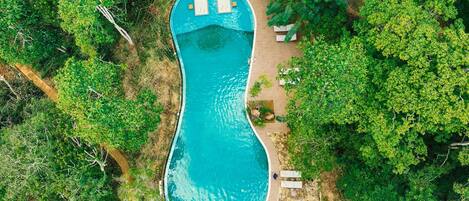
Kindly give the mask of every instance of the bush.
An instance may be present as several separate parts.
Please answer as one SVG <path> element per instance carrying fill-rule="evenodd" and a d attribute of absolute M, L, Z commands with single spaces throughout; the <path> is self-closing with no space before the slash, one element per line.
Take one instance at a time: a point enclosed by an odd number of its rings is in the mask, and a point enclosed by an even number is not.
<path fill-rule="evenodd" d="M 272 83 L 270 81 L 267 77 L 266 75 L 261 75 L 258 80 L 254 82 L 254 84 L 249 91 L 251 97 L 255 97 L 261 92 L 262 88 L 263 87 L 268 88 L 272 87 Z"/>

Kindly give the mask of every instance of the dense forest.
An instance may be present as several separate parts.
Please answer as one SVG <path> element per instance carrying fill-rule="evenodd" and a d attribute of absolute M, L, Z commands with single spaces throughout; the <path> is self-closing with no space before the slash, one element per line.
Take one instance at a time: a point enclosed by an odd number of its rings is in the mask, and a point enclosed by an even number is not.
<path fill-rule="evenodd" d="M 358 201 L 369 200 L 416 200 L 420 201 L 439 200 L 469 200 L 469 90 L 468 67 L 469 69 L 468 0 L 387 0 L 345 1 L 341 0 L 297 1 L 275 0 L 269 4 L 267 14 L 271 16 L 270 25 L 296 24 L 289 34 L 300 33 L 305 39 L 300 46 L 304 56 L 293 59 L 283 67 L 295 67 L 301 70 L 284 75 L 286 79 L 302 80 L 297 84 L 288 84 L 286 88 L 291 97 L 288 108 L 288 123 L 292 130 L 288 143 L 294 165 L 309 179 L 316 179 L 324 171 L 339 170 L 341 175 L 336 184 L 345 199 Z"/>
<path fill-rule="evenodd" d="M 126 0 L 85 0 L 81 1 L 59 0 L 0 0 L 0 165 L 0 200 L 118 200 L 159 199 L 158 186 L 150 183 L 157 179 L 154 173 L 147 175 L 147 169 L 134 166 L 142 148 L 148 141 L 148 135 L 157 129 L 163 109 L 158 102 L 154 91 L 143 87 L 138 89 L 134 97 L 128 98 L 123 86 L 124 72 L 128 66 L 122 63 L 127 60 L 115 58 L 116 47 L 120 51 L 135 51 L 142 47 L 143 39 L 130 44 L 121 38 L 114 23 L 134 32 L 142 31 L 143 22 L 148 23 L 153 22 L 160 27 L 148 26 L 156 32 L 167 29 L 164 16 L 152 17 L 148 8 L 154 5 L 155 1 L 142 1 L 137 5 Z M 58 95 L 58 100 L 49 100 L 45 94 L 16 69 L 17 65 L 29 67 L 51 85 Z M 117 150 L 130 157 L 131 179 L 121 177 L 122 171 L 109 154 L 107 149 Z M 149 35 L 154 43 L 166 44 L 167 48 L 160 49 L 164 58 L 171 47 L 166 43 L 157 40 L 167 40 L 167 36 L 156 37 Z M 104 8 L 113 14 L 112 23 L 99 12 L 98 7 Z M 148 55 L 136 55 L 137 58 L 148 58 Z M 153 12 L 167 9 L 163 8 L 154 8 Z M 141 54 L 148 54 L 146 50 Z M 126 9 L 132 6 L 133 10 Z"/>

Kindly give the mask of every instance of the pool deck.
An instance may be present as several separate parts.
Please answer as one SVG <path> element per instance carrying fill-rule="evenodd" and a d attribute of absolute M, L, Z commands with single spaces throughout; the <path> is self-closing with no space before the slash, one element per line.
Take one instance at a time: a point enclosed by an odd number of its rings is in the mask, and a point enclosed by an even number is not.
<path fill-rule="evenodd" d="M 285 91 L 279 84 L 277 78 L 277 65 L 285 62 L 294 56 L 300 56 L 301 52 L 296 48 L 297 44 L 296 42 L 285 43 L 281 42 L 276 42 L 276 34 L 271 27 L 267 26 L 268 18 L 266 15 L 266 10 L 269 0 L 248 0 L 252 5 L 256 19 L 256 29 L 254 47 L 254 55 L 251 60 L 252 62 L 249 79 L 248 90 L 252 87 L 253 83 L 262 75 L 266 75 L 272 83 L 272 88 L 263 88 L 257 97 L 247 97 L 248 101 L 255 100 L 274 100 L 274 111 L 276 115 L 286 115 L 287 97 Z M 255 127 L 255 130 L 265 146 L 269 155 L 270 163 L 270 178 L 275 171 L 278 174 L 280 170 L 280 163 L 277 149 L 268 134 L 289 132 L 289 129 L 285 123 L 266 123 L 264 128 Z M 268 201 L 275 201 L 279 200 L 280 194 L 280 180 L 276 180 L 270 179 L 270 187 Z"/>

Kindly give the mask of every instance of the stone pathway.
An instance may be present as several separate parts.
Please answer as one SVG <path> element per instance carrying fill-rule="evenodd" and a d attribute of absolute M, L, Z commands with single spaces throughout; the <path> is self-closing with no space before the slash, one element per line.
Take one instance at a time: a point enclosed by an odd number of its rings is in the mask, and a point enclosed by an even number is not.
<path fill-rule="evenodd" d="M 297 42 L 286 43 L 280 42 L 276 42 L 276 34 L 271 27 L 267 26 L 268 19 L 266 15 L 266 10 L 269 0 L 249 0 L 254 10 L 256 21 L 256 33 L 254 47 L 254 55 L 252 59 L 251 71 L 248 89 L 251 88 L 254 83 L 260 76 L 265 75 L 272 83 L 272 87 L 262 90 L 257 97 L 248 97 L 248 101 L 257 100 L 274 100 L 274 110 L 276 114 L 282 116 L 286 114 L 287 97 L 283 88 L 278 83 L 276 79 L 277 75 L 277 65 L 287 61 L 292 57 L 301 55 L 301 52 L 296 48 Z M 266 147 L 270 160 L 270 175 L 280 171 L 280 163 L 277 149 L 269 134 L 278 133 L 285 133 L 290 131 L 285 123 L 277 123 L 266 123 L 264 127 L 260 128 L 256 127 L 256 131 Z M 270 189 L 268 197 L 268 201 L 275 201 L 279 200 L 280 192 L 280 181 L 271 179 Z"/>

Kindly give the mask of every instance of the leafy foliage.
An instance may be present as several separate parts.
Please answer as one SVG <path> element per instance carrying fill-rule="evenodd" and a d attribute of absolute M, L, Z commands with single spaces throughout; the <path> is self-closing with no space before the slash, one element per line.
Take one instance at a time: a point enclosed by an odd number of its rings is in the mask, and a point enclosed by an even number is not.
<path fill-rule="evenodd" d="M 456 194 L 463 195 L 468 176 L 459 174 L 467 170 L 467 147 L 450 147 L 453 142 L 467 141 L 469 124 L 468 89 L 469 79 L 465 70 L 469 65 L 469 41 L 462 22 L 458 17 L 453 1 L 438 0 L 422 1 L 400 0 L 367 0 L 360 10 L 361 18 L 355 21 L 351 39 L 345 34 L 339 42 L 326 43 L 319 37 L 314 44 L 305 42 L 301 46 L 304 56 L 292 59 L 290 65 L 301 70 L 287 75 L 289 80 L 299 78 L 300 83 L 286 87 L 293 97 L 289 105 L 288 123 L 292 129 L 290 148 L 293 155 L 293 162 L 308 178 L 317 177 L 320 172 L 339 166 L 345 172 L 338 185 L 349 200 L 374 200 L 379 195 L 387 200 L 434 200 L 459 199 Z"/>
<path fill-rule="evenodd" d="M 160 201 L 164 200 L 160 195 L 159 189 L 155 189 L 153 186 L 158 185 L 151 182 L 156 175 L 154 170 L 148 168 L 144 168 L 132 169 L 131 170 L 132 177 L 136 179 L 131 183 L 129 182 L 122 185 L 119 189 L 119 198 L 122 200 L 149 200 Z"/>
<path fill-rule="evenodd" d="M 272 87 L 272 83 L 270 81 L 266 76 L 267 75 L 263 75 L 259 76 L 258 80 L 255 81 L 253 85 L 250 89 L 249 92 L 251 96 L 252 97 L 256 97 L 261 91 L 263 87 L 268 88 Z"/>
<path fill-rule="evenodd" d="M 320 0 L 312 1 L 290 0 L 274 0 L 269 3 L 266 14 L 272 16 L 268 23 L 270 26 L 277 25 L 281 25 L 294 24 L 294 27 L 287 33 L 287 40 L 291 40 L 292 35 L 299 31 L 307 36 L 318 35 L 323 35 L 329 39 L 337 39 L 343 32 L 342 26 L 346 21 L 346 16 L 345 12 L 346 4 L 346 0 Z"/>
<path fill-rule="evenodd" d="M 9 83 L 15 91 L 19 96 L 19 98 L 13 94 L 5 83 L 0 82 L 0 129 L 5 127 L 9 127 L 22 122 L 27 116 L 27 112 L 24 111 L 30 103 L 35 99 L 42 97 L 42 93 L 37 89 L 35 88 L 33 84 L 22 78 L 18 76 L 13 79 L 9 79 Z"/>
<path fill-rule="evenodd" d="M 0 189 L 4 189 L 4 200 L 111 200 L 116 199 L 111 189 L 109 176 L 94 164 L 89 162 L 91 156 L 85 152 L 92 152 L 92 147 L 82 145 L 74 143 L 62 134 L 71 132 L 72 124 L 71 120 L 62 114 L 48 101 L 41 100 L 31 103 L 30 116 L 23 124 L 1 130 L 0 135 L 0 173 Z"/>
<path fill-rule="evenodd" d="M 290 143 L 293 153 L 299 157 L 293 159 L 295 164 L 305 170 L 303 175 L 307 178 L 318 176 L 322 170 L 331 170 L 335 162 L 335 157 L 333 153 L 333 147 L 341 137 L 344 127 L 340 126 L 331 126 L 331 124 L 344 125 L 351 123 L 360 118 L 360 109 L 363 105 L 367 84 L 367 66 L 372 61 L 364 55 L 364 49 L 359 40 L 344 40 L 337 44 L 330 44 L 319 38 L 314 45 L 307 43 L 302 44 L 304 56 L 300 58 L 294 58 L 291 62 L 291 66 L 300 70 L 285 75 L 292 79 L 298 78 L 302 80 L 296 85 L 292 85 L 288 90 L 294 93 L 288 107 L 289 113 L 287 119 L 293 132 Z"/>
<path fill-rule="evenodd" d="M 262 88 L 262 83 L 258 81 L 256 81 L 250 89 L 249 92 L 251 96 L 251 97 L 255 97 L 261 92 Z"/>
<path fill-rule="evenodd" d="M 338 180 L 337 186 L 342 189 L 345 197 L 351 200 L 374 201 L 378 198 L 381 200 L 392 201 L 397 201 L 402 200 L 401 194 L 403 189 L 399 187 L 404 183 L 398 176 L 392 175 L 391 171 L 387 170 L 379 170 L 364 166 L 360 166 L 360 164 L 354 164 L 344 170 L 345 172 L 343 176 Z"/>
<path fill-rule="evenodd" d="M 137 151 L 146 141 L 148 132 L 155 130 L 159 120 L 160 107 L 156 105 L 156 96 L 148 91 L 144 91 L 138 95 L 137 100 L 126 100 L 123 93 L 121 79 L 121 75 L 123 66 L 116 65 L 96 59 L 92 59 L 85 61 L 80 61 L 72 57 L 60 71 L 56 78 L 59 96 L 58 107 L 73 117 L 76 122 L 76 134 L 92 143 L 97 144 L 105 143 L 113 147 L 131 151 Z"/>
<path fill-rule="evenodd" d="M 119 1 L 111 0 L 84 0 L 78 1 L 62 0 L 58 0 L 59 6 L 58 4 L 60 19 L 62 20 L 61 27 L 66 31 L 74 36 L 75 38 L 76 45 L 80 47 L 83 53 L 91 57 L 98 56 L 99 51 L 98 50 L 104 46 L 112 44 L 116 39 L 117 36 L 110 22 L 108 22 L 96 8 L 99 5 L 107 7 L 112 7 Z"/>
<path fill-rule="evenodd" d="M 313 46 L 311 43 L 302 44 L 302 49 L 304 53 L 304 57 L 291 59 L 291 66 L 295 68 L 299 68 L 299 72 L 292 72 L 287 74 L 290 79 L 299 78 L 300 82 L 298 85 L 292 85 L 296 89 L 290 105 L 290 110 L 295 111 L 291 116 L 296 116 L 296 119 L 309 119 L 318 124 L 327 123 L 331 121 L 340 124 L 350 123 L 358 119 L 358 115 L 359 108 L 363 103 L 367 85 L 367 66 L 370 65 L 370 59 L 365 56 L 363 45 L 357 40 L 344 40 L 337 45 L 324 42 L 320 37 Z"/>
<path fill-rule="evenodd" d="M 0 58 L 10 63 L 32 64 L 34 66 L 42 66 L 36 68 L 44 74 L 62 64 L 66 55 L 56 49 L 66 45 L 65 38 L 58 27 L 58 19 L 56 13 L 56 6 L 55 1 L 49 0 L 37 0 L 33 1 L 15 0 L 0 0 Z"/>

